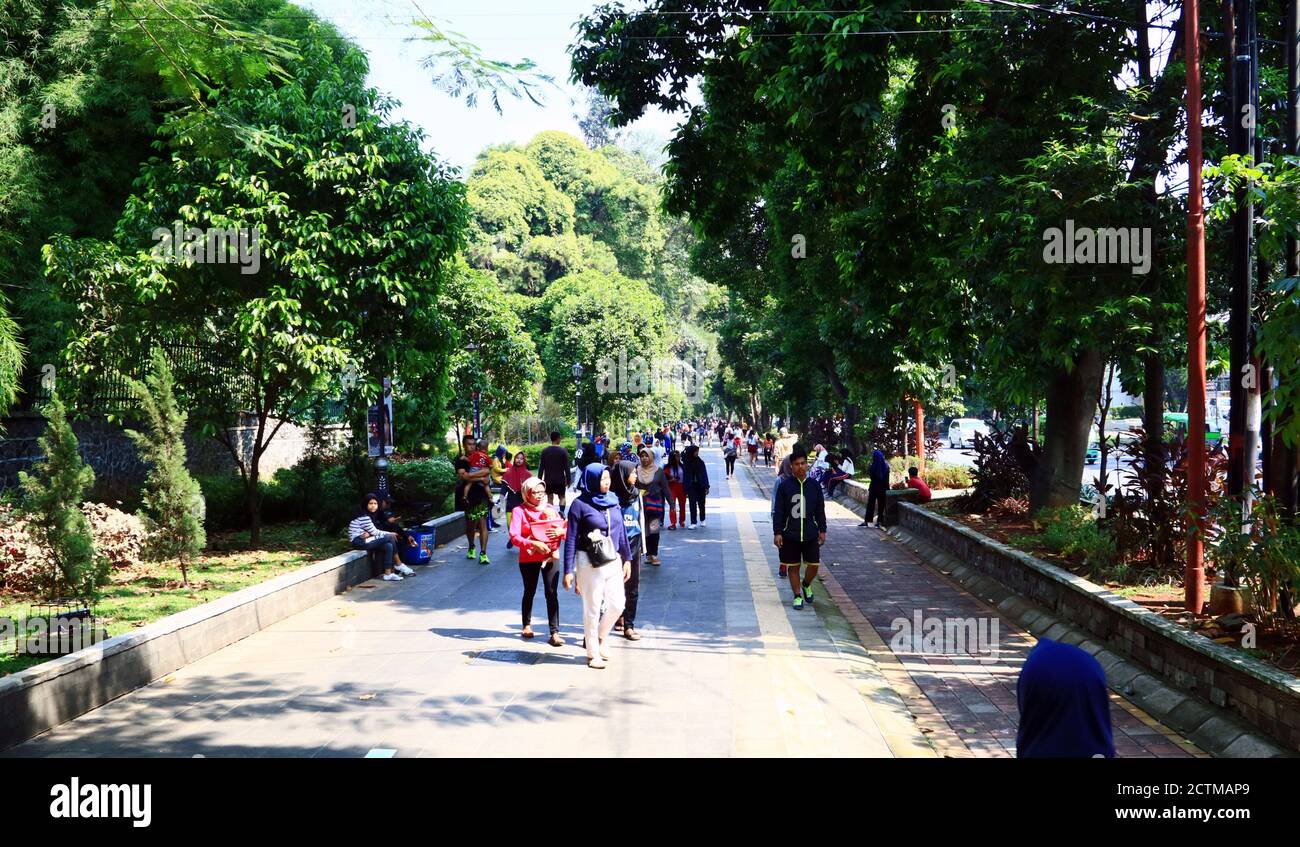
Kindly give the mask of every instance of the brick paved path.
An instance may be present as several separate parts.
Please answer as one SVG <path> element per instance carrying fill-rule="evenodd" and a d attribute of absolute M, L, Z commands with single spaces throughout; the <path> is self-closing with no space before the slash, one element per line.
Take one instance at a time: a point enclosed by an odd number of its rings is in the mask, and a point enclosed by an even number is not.
<path fill-rule="evenodd" d="M 1016 683 L 1021 665 L 1037 639 L 944 575 L 921 562 L 914 554 L 877 529 L 857 527 L 861 517 L 839 502 L 827 502 L 829 533 L 822 555 L 822 580 L 895 690 L 899 692 L 938 751 L 949 756 L 1014 756 L 1017 721 Z M 899 630 L 891 625 L 898 619 L 914 622 L 919 611 L 921 618 L 987 620 L 989 633 L 997 621 L 998 647 L 996 659 L 975 645 L 963 654 L 937 655 L 922 649 L 894 649 L 890 646 Z M 1120 757 L 1189 757 L 1203 753 L 1112 691 L 1112 716 L 1117 752 Z M 775 471 L 758 466 L 752 470 L 761 489 L 769 492 Z"/>

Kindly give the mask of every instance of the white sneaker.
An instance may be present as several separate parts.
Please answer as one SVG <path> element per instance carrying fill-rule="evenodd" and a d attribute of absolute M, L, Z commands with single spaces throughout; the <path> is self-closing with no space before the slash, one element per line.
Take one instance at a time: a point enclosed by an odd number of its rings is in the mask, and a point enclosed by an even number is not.
<path fill-rule="evenodd" d="M 596 669 L 602 669 L 606 668 L 606 663 L 601 657 L 598 656 L 589 658 L 587 663 L 589 668 Z"/>
<path fill-rule="evenodd" d="M 690 523 L 686 528 L 689 530 L 693 530 L 697 528 L 695 523 Z"/>
<path fill-rule="evenodd" d="M 706 526 L 706 521 L 705 519 L 701 519 L 698 525 L 702 528 Z"/>
<path fill-rule="evenodd" d="M 405 578 L 395 573 L 385 573 L 382 578 L 385 581 L 401 581 Z"/>
<path fill-rule="evenodd" d="M 404 576 L 411 576 L 415 573 L 412 568 L 403 563 L 394 566 L 395 571 Z"/>

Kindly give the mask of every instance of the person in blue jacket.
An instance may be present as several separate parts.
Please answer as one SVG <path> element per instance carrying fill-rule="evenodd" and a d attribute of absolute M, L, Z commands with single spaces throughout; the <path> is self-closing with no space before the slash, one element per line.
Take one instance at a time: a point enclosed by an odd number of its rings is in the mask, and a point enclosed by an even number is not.
<path fill-rule="evenodd" d="M 701 527 L 705 527 L 705 501 L 709 491 L 709 479 L 706 465 L 700 457 L 697 445 L 692 445 L 687 448 L 682 460 L 683 472 L 683 487 L 688 499 L 690 522 L 686 529 L 696 529 L 697 523 Z"/>
<path fill-rule="evenodd" d="M 820 558 L 820 547 L 825 543 L 827 524 L 822 490 L 819 484 L 809 479 L 807 455 L 802 446 L 796 446 L 790 458 L 791 474 L 778 479 L 773 491 L 772 518 L 775 546 L 779 549 L 780 575 L 788 575 L 793 595 L 793 609 L 803 609 L 805 602 L 813 603 L 812 583 L 818 573 Z M 801 564 L 806 566 L 801 580 Z"/>
<path fill-rule="evenodd" d="M 570 504 L 567 514 L 568 529 L 564 549 L 564 587 L 572 591 L 576 585 L 583 602 L 585 642 L 589 667 L 602 670 L 610 658 L 606 639 L 625 608 L 624 582 L 631 577 L 632 552 L 624 526 L 623 514 L 618 497 L 612 492 L 610 472 L 603 463 L 593 462 L 585 466 L 582 476 L 582 494 Z M 617 554 L 610 562 L 598 562 L 591 555 L 605 537 L 612 541 Z"/>

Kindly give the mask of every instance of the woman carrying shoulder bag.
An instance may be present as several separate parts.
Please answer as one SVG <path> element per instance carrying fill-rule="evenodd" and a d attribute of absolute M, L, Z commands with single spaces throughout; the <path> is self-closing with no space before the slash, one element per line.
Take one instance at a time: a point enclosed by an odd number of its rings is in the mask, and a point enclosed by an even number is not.
<path fill-rule="evenodd" d="M 625 602 L 623 583 L 630 578 L 632 553 L 624 528 L 619 499 L 610 491 L 611 479 L 609 470 L 598 461 L 584 467 L 581 481 L 583 493 L 568 507 L 568 529 L 564 549 L 564 585 L 567 591 L 576 588 L 583 601 L 584 630 L 589 668 L 603 669 L 610 658 L 606 640 L 614 624 L 623 613 Z"/>

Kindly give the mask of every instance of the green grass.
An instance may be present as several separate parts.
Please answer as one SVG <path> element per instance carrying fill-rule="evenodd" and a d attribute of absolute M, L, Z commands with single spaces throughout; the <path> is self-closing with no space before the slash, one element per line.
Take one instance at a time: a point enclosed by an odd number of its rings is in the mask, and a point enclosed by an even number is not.
<path fill-rule="evenodd" d="M 347 550 L 342 539 L 317 534 L 311 524 L 304 522 L 263 527 L 259 550 L 249 551 L 247 531 L 220 533 L 212 538 L 208 549 L 189 569 L 190 586 L 182 586 L 180 569 L 173 563 L 143 564 L 136 568 L 114 571 L 97 608 L 97 626 L 105 627 L 110 636 L 126 633 L 171 614 L 177 613 Z M 0 594 L 0 617 L 16 618 L 27 617 L 29 607 L 41 598 Z M 10 643 L 0 657 L 0 676 L 26 669 L 48 659 L 14 655 Z"/>

